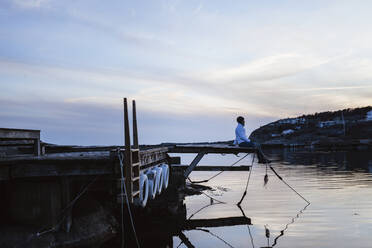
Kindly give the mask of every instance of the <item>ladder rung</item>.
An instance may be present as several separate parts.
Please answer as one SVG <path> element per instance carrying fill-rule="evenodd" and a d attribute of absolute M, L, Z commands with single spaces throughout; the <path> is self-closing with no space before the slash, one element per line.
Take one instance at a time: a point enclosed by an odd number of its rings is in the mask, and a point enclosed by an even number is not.
<path fill-rule="evenodd" d="M 140 166 L 140 163 L 138 162 L 134 163 L 132 163 L 132 167 L 135 167 Z"/>
<path fill-rule="evenodd" d="M 131 152 L 139 152 L 139 149 L 131 149 Z"/>
<path fill-rule="evenodd" d="M 133 191 L 132 196 L 134 197 L 138 195 L 139 196 L 140 195 L 140 191 L 138 189 L 137 191 Z"/>
<path fill-rule="evenodd" d="M 138 175 L 137 177 L 133 177 L 132 179 L 133 183 L 134 181 L 138 181 L 140 178 Z"/>

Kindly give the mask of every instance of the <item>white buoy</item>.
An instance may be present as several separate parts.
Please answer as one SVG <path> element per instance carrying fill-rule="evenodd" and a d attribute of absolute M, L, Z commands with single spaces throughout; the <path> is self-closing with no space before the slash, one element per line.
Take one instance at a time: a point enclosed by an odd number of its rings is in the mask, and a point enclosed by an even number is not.
<path fill-rule="evenodd" d="M 156 170 L 156 174 L 157 186 L 158 186 L 157 189 L 157 194 L 160 195 L 162 191 L 163 180 L 163 176 L 162 169 L 161 167 L 156 167 L 154 169 Z"/>
<path fill-rule="evenodd" d="M 156 179 L 156 170 L 151 170 L 151 169 L 147 171 L 146 174 L 148 178 L 149 192 L 149 198 L 154 200 L 157 192 L 157 187 L 158 187 Z"/>
<path fill-rule="evenodd" d="M 136 199 L 135 204 L 138 206 L 145 207 L 147 203 L 149 192 L 149 188 L 148 179 L 146 175 L 142 173 L 140 176 L 140 197 Z"/>
<path fill-rule="evenodd" d="M 169 166 L 166 164 L 162 164 L 164 165 L 161 165 L 163 177 L 163 185 L 162 183 L 163 190 L 167 189 L 169 182 Z"/>

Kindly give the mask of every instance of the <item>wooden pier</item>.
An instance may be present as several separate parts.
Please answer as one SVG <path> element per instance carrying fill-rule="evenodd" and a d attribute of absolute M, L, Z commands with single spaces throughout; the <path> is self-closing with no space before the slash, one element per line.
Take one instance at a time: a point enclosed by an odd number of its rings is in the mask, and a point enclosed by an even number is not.
<path fill-rule="evenodd" d="M 133 115 L 132 132 L 131 140 L 127 99 L 124 99 L 124 146 L 106 146 L 102 147 L 90 146 L 61 146 L 42 143 L 40 139 L 40 130 L 34 130 L 0 128 L 0 194 L 3 198 L 0 208 L 0 217 L 10 223 L 38 223 L 42 225 L 55 227 L 55 230 L 63 230 L 68 233 L 71 229 L 73 222 L 72 207 L 75 203 L 75 197 L 88 182 L 94 182 L 89 190 L 112 199 L 112 203 L 118 205 L 125 196 L 132 205 L 140 196 L 140 188 L 139 179 L 142 172 L 163 163 L 167 163 L 170 167 L 172 187 L 181 187 L 182 183 L 177 185 L 173 182 L 180 181 L 184 184 L 186 179 L 192 171 L 197 170 L 236 170 L 245 171 L 249 170 L 249 166 L 209 166 L 197 165 L 206 154 L 227 154 L 254 153 L 258 151 L 253 148 L 243 148 L 226 145 L 175 145 L 164 147 L 157 146 L 144 149 L 140 149 L 138 138 L 136 108 L 135 101 L 132 102 Z M 170 156 L 184 153 L 193 153 L 197 155 L 189 165 L 181 165 L 181 160 Z M 203 224 L 204 220 L 188 222 L 186 229 Z M 28 154 L 16 154 L 23 149 L 12 149 L 19 146 L 27 148 Z M 127 195 L 122 195 L 122 183 L 126 185 Z M 234 223 L 247 222 L 243 219 L 236 219 Z M 121 174 L 121 165 L 123 165 L 124 179 Z M 11 153 L 7 154 L 7 148 L 11 149 Z M 61 211 L 64 215 L 61 223 Z M 215 223 L 219 223 L 222 221 L 217 219 Z M 176 181 L 174 177 L 179 177 Z"/>

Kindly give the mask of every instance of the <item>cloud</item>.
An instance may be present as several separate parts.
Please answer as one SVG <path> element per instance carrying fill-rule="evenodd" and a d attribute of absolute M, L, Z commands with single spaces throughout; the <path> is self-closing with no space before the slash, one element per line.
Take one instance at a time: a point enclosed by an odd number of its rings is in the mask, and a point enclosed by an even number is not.
<path fill-rule="evenodd" d="M 77 9 L 69 9 L 67 13 L 71 19 L 72 18 L 77 21 L 81 24 L 88 26 L 105 33 L 115 38 L 130 44 L 138 46 L 155 47 L 169 47 L 175 44 L 170 40 L 164 39 L 156 34 L 152 32 L 148 31 L 142 31 L 137 28 L 134 32 L 129 25 L 122 24 L 120 25 L 105 17 L 101 17 L 97 15 L 92 15 L 87 12 L 83 12 Z M 129 11 L 129 15 L 133 17 L 137 16 L 135 11 L 132 7 Z"/>
<path fill-rule="evenodd" d="M 50 2 L 50 0 L 12 0 L 13 4 L 14 4 L 19 7 L 24 8 L 39 8 L 47 6 Z"/>
<path fill-rule="evenodd" d="M 0 106 L 9 106 L 6 108 L 0 107 L 0 118 L 2 121 L 2 127 L 39 129 L 42 131 L 42 141 L 47 142 L 61 144 L 96 145 L 118 145 L 123 144 L 123 113 L 121 99 L 117 99 L 119 108 L 95 102 L 90 103 L 78 101 L 45 101 L 37 99 L 29 100 L 0 99 Z M 143 144 L 155 144 L 163 142 L 182 142 L 228 140 L 233 139 L 233 132 L 235 124 L 234 116 L 229 114 L 225 115 L 202 115 L 198 113 L 191 113 L 188 115 L 177 115 L 167 112 L 160 112 L 156 110 L 150 110 L 143 107 L 142 102 L 137 102 L 137 113 L 140 143 Z M 246 119 L 249 124 L 249 131 L 261 124 L 264 120 L 248 115 Z"/>
<path fill-rule="evenodd" d="M 195 15 L 199 14 L 204 6 L 203 2 L 200 2 L 196 8 L 194 9 L 193 14 Z"/>
<path fill-rule="evenodd" d="M 220 84 L 228 82 L 242 81 L 247 82 L 256 81 L 264 81 L 277 79 L 294 75 L 303 71 L 329 62 L 330 58 L 322 58 L 311 56 L 306 56 L 299 54 L 281 54 L 277 55 L 271 56 L 256 59 L 250 63 L 244 64 L 229 68 L 224 68 L 207 72 L 204 77 L 206 81 L 213 82 Z"/>

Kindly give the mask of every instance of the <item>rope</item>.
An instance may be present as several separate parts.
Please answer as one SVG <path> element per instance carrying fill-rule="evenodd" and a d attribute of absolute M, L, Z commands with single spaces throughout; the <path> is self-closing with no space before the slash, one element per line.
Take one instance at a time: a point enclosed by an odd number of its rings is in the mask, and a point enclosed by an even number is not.
<path fill-rule="evenodd" d="M 38 237 L 46 233 L 56 230 L 59 225 L 64 221 L 67 216 L 66 211 L 70 208 L 81 198 L 83 194 L 85 194 L 88 189 L 100 176 L 101 175 L 97 175 L 92 181 L 88 183 L 80 193 L 61 211 L 62 216 L 63 215 L 60 221 L 53 227 L 48 230 L 41 232 L 39 232 L 36 234 Z"/>
<path fill-rule="evenodd" d="M 220 171 L 222 172 L 219 172 L 211 177 L 205 180 L 197 181 L 192 181 L 188 176 L 187 179 L 192 183 L 203 183 L 207 182 L 223 173 L 225 171 Z M 239 159 L 235 162 L 228 167 L 232 167 L 242 160 L 250 154 L 248 152 L 246 155 Z"/>
<path fill-rule="evenodd" d="M 194 229 L 197 230 L 202 231 L 208 233 L 213 236 L 215 237 L 224 243 L 231 248 L 235 248 L 233 246 L 223 239 L 209 230 L 207 229 L 199 228 Z"/>
<path fill-rule="evenodd" d="M 246 185 L 245 190 L 240 200 L 237 204 L 239 206 L 240 206 L 247 193 L 248 186 L 250 181 L 251 174 L 253 169 L 253 165 L 255 157 L 255 154 L 253 154 L 252 159 L 251 169 L 250 169 Z"/>
<path fill-rule="evenodd" d="M 123 193 L 124 195 L 123 188 L 123 170 L 122 166 L 120 166 L 121 170 L 121 204 L 121 248 L 124 248 L 125 241 L 124 234 L 125 233 L 124 228 L 124 198 Z M 118 153 L 119 161 L 123 160 L 122 159 L 120 154 L 120 150 L 118 148 Z M 121 162 L 120 163 L 121 165 Z"/>
<path fill-rule="evenodd" d="M 220 201 L 214 198 L 202 191 L 200 192 L 205 195 L 209 198 L 213 200 L 219 202 L 217 203 L 226 204 L 226 202 Z"/>
<path fill-rule="evenodd" d="M 251 235 L 251 231 L 248 223 L 247 226 L 250 237 L 252 246 L 252 248 L 255 248 L 252 233 Z M 243 216 L 243 217 L 247 218 L 245 214 L 243 209 L 242 209 L 240 205 L 238 205 L 238 207 L 241 212 Z"/>
<path fill-rule="evenodd" d="M 311 203 L 306 199 L 298 192 L 286 182 L 284 180 L 273 168 L 272 166 L 269 166 L 270 168 L 279 179 L 293 191 L 305 201 L 309 204 Z"/>
<path fill-rule="evenodd" d="M 287 223 L 284 229 L 280 231 L 280 235 L 275 238 L 273 243 L 272 246 L 273 247 L 277 245 L 277 242 L 280 237 L 284 235 L 284 232 L 288 229 L 289 225 L 293 224 L 297 218 L 301 217 L 300 216 L 306 209 L 310 204 L 307 204 L 303 209 L 298 212 L 296 216 L 292 218 L 291 222 Z"/>
<path fill-rule="evenodd" d="M 133 232 L 135 237 L 136 243 L 138 248 L 140 248 L 140 247 L 136 232 L 130 206 L 128 197 L 126 187 L 124 182 L 123 165 L 123 157 L 119 151 L 118 152 L 118 156 L 120 164 L 121 170 L 121 178 L 122 180 L 121 185 L 124 190 L 124 193 L 126 197 L 126 201 L 128 209 L 128 211 L 130 219 Z M 122 217 L 123 219 L 123 214 Z M 124 229 L 123 227 L 122 229 Z M 122 203 L 123 205 L 123 202 Z"/>
<path fill-rule="evenodd" d="M 61 211 L 60 216 L 61 214 L 61 218 L 57 223 L 57 224 L 48 229 L 44 230 L 48 226 L 45 226 L 35 233 L 30 235 L 25 242 L 22 243 L 22 246 L 28 243 L 32 240 L 48 233 L 57 231 L 58 227 L 60 226 L 67 216 L 67 211 L 70 207 L 71 209 L 75 203 L 81 198 L 83 194 L 85 194 L 88 189 L 101 175 L 97 175 L 92 181 L 88 183 L 76 197 Z M 15 247 L 19 247 L 17 244 Z"/>
<path fill-rule="evenodd" d="M 299 196 L 305 201 L 309 204 L 311 203 L 306 199 L 298 192 L 286 182 L 284 180 L 273 168 L 272 166 L 268 165 L 268 163 L 267 161 L 269 161 L 267 158 L 267 157 L 263 152 L 260 146 L 258 146 L 258 148 L 261 153 L 264 157 L 266 161 L 266 165 L 266 169 L 267 171 L 267 166 L 269 166 L 269 167 L 278 178 L 287 186 Z M 268 180 L 268 177 L 266 177 L 267 173 L 266 171 L 265 179 L 264 179 L 265 181 Z"/>
<path fill-rule="evenodd" d="M 189 220 L 195 215 L 200 212 L 204 209 L 209 207 L 213 205 L 222 204 L 224 203 L 218 202 L 216 203 L 214 203 L 208 204 L 197 210 L 197 211 L 190 215 L 191 216 L 187 219 Z"/>

